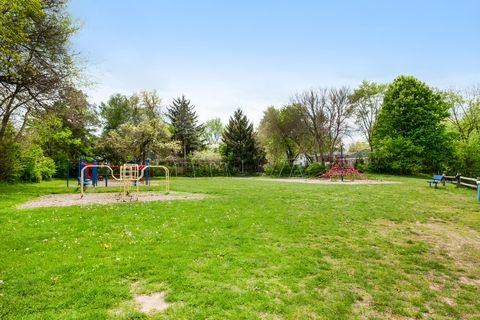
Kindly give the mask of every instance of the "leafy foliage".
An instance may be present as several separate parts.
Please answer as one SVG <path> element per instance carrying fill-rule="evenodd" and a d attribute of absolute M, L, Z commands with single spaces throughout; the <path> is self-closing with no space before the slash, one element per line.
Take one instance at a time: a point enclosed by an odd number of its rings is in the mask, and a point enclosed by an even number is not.
<path fill-rule="evenodd" d="M 65 0 L 52 0 L 34 1 L 21 0 L 19 1 L 2 1 L 0 5 L 2 12 L 2 20 L 6 25 L 0 25 L 0 34 L 4 35 L 0 47 L 0 107 L 0 143 L 4 138 L 7 125 L 16 119 L 26 124 L 32 111 L 37 111 L 53 107 L 63 88 L 70 85 L 78 73 L 73 61 L 73 54 L 69 45 L 69 39 L 76 29 L 65 9 Z"/>
<path fill-rule="evenodd" d="M 207 121 L 203 124 L 203 139 L 208 147 L 213 150 L 218 149 L 220 143 L 222 138 L 223 129 L 223 125 L 220 118 L 215 118 Z"/>
<path fill-rule="evenodd" d="M 374 151 L 372 168 L 378 171 L 406 174 L 423 171 L 429 172 L 436 172 L 442 170 L 442 165 L 452 154 L 449 135 L 446 130 L 445 120 L 448 116 L 448 105 L 444 100 L 441 95 L 435 92 L 424 83 L 411 76 L 399 76 L 389 86 L 385 94 L 384 101 L 374 125 L 373 140 Z"/>
<path fill-rule="evenodd" d="M 103 120 L 103 133 L 106 134 L 110 131 L 118 129 L 120 125 L 125 123 L 131 121 L 134 116 L 134 109 L 133 105 L 134 99 L 133 99 L 121 94 L 115 94 L 110 97 L 106 103 L 101 103 L 100 108 L 100 114 Z"/>
<path fill-rule="evenodd" d="M 258 132 L 259 140 L 266 150 L 267 161 L 274 162 L 284 160 L 288 160 L 293 161 L 300 152 L 305 152 L 311 144 L 311 140 L 305 127 L 302 121 L 302 111 L 299 105 L 289 105 L 279 109 L 272 106 L 265 111 L 259 126 Z"/>
<path fill-rule="evenodd" d="M 317 162 L 310 162 L 305 171 L 307 175 L 313 177 L 317 177 L 321 175 L 327 170 L 327 166 L 324 164 Z"/>
<path fill-rule="evenodd" d="M 163 119 L 160 108 L 161 100 L 155 91 L 151 92 L 144 91 L 137 95 L 128 98 L 117 95 L 110 98 L 109 103 L 103 106 L 102 113 L 106 118 L 105 123 L 109 126 L 109 130 L 105 130 L 103 135 L 97 145 L 97 154 L 101 157 L 107 159 L 112 162 L 122 163 L 128 160 L 136 159 L 142 162 L 148 159 L 156 161 L 178 151 L 178 147 L 177 143 L 171 140 L 171 135 L 166 124 Z"/>

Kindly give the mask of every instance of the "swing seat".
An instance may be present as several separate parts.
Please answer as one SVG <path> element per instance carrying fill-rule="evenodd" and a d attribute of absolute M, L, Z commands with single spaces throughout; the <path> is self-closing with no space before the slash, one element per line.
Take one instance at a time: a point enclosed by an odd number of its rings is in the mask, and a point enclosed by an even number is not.
<path fill-rule="evenodd" d="M 84 179 L 84 185 L 89 185 L 91 181 L 90 179 Z M 78 177 L 77 179 L 78 185 L 81 185 L 81 179 Z"/>

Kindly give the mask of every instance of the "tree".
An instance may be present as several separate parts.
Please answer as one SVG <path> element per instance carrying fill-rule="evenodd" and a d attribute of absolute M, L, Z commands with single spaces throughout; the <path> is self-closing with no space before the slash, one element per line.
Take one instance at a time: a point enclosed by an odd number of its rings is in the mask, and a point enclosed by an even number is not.
<path fill-rule="evenodd" d="M 307 153 L 311 147 L 312 139 L 308 139 L 309 135 L 302 122 L 302 109 L 297 105 L 289 105 L 279 109 L 272 106 L 265 111 L 258 129 L 258 136 L 261 143 L 266 148 L 267 159 L 274 162 L 280 160 L 289 159 L 292 163 L 300 152 Z"/>
<path fill-rule="evenodd" d="M 348 152 L 351 153 L 361 152 L 369 149 L 370 148 L 368 143 L 363 141 L 355 141 L 351 143 L 348 148 Z"/>
<path fill-rule="evenodd" d="M 195 106 L 190 104 L 190 100 L 187 100 L 183 94 L 180 98 L 174 99 L 171 106 L 167 110 L 167 118 L 169 119 L 172 126 L 173 134 L 172 139 L 179 141 L 181 148 L 181 155 L 186 163 L 187 157 L 192 151 L 200 150 L 203 146 L 203 142 L 201 138 L 203 134 L 203 128 L 201 125 L 197 125 L 198 117 L 194 110 Z"/>
<path fill-rule="evenodd" d="M 105 134 L 112 130 L 118 129 L 120 125 L 132 120 L 134 112 L 134 108 L 132 105 L 135 98 L 128 98 L 127 96 L 120 94 L 115 94 L 110 97 L 106 103 L 102 102 L 100 105 L 100 114 L 103 120 L 103 133 Z"/>
<path fill-rule="evenodd" d="M 82 91 L 72 88 L 67 88 L 60 93 L 60 100 L 54 103 L 54 108 L 45 110 L 32 114 L 32 119 L 29 123 L 30 126 L 25 133 L 23 139 L 27 139 L 30 135 L 34 143 L 41 147 L 45 156 L 49 157 L 54 160 L 57 167 L 57 172 L 62 173 L 65 171 L 59 169 L 64 167 L 66 159 L 77 159 L 83 155 L 91 154 L 95 139 L 94 133 L 95 127 L 98 123 L 97 116 L 87 101 L 85 95 Z"/>
<path fill-rule="evenodd" d="M 383 101 L 383 96 L 387 86 L 384 84 L 378 84 L 374 82 L 363 81 L 360 85 L 353 93 L 350 97 L 350 100 L 354 107 L 355 121 L 360 132 L 366 140 L 371 151 L 372 151 L 372 139 L 373 127 L 379 110 Z"/>
<path fill-rule="evenodd" d="M 27 0 L 7 1 L 4 0 L 0 2 L 0 67 L 1 68 L 0 74 L 5 74 L 9 69 L 22 61 L 21 52 L 18 47 L 24 43 L 29 42 L 29 29 L 34 21 L 35 17 L 42 15 L 42 0 Z"/>
<path fill-rule="evenodd" d="M 440 92 L 449 105 L 450 107 L 450 117 L 449 119 L 454 129 L 458 134 L 460 139 L 464 141 L 468 141 L 471 135 L 474 133 L 480 134 L 480 87 L 473 87 L 462 92 L 458 92 L 451 90 Z"/>
<path fill-rule="evenodd" d="M 170 155 L 178 150 L 178 145 L 174 142 L 170 141 L 170 133 L 166 125 L 159 119 L 145 119 L 137 125 L 130 122 L 124 123 L 116 130 L 110 131 L 98 144 L 99 155 L 107 159 L 112 162 L 122 163 L 134 159 L 143 162 L 147 159 L 154 161 L 158 161 Z"/>
<path fill-rule="evenodd" d="M 316 162 L 325 162 L 326 133 L 325 128 L 326 119 L 327 89 L 312 90 L 312 89 L 295 95 L 292 99 L 292 104 L 299 106 L 302 113 L 301 118 L 305 127 L 309 132 L 312 138 L 313 144 L 313 157 Z"/>
<path fill-rule="evenodd" d="M 65 9 L 65 1 L 59 0 L 51 0 L 35 1 L 21 0 L 19 1 L 3 1 L 0 6 L 3 15 L 1 21 L 7 24 L 0 27 L 1 34 L 0 57 L 1 64 L 0 75 L 0 144 L 4 140 L 7 127 L 11 123 L 22 129 L 32 113 L 45 108 L 52 107 L 63 87 L 71 84 L 78 72 L 73 63 L 72 53 L 69 44 L 70 37 L 76 31 L 76 27 L 72 25 L 71 20 Z"/>
<path fill-rule="evenodd" d="M 207 121 L 203 126 L 204 129 L 203 134 L 203 139 L 206 143 L 211 149 L 217 149 L 221 141 L 223 129 L 223 125 L 220 118 L 215 118 Z"/>
<path fill-rule="evenodd" d="M 455 138 L 453 143 L 455 151 L 455 155 L 449 162 L 449 166 L 455 174 L 458 172 L 464 175 L 477 177 L 480 173 L 480 87 L 472 87 L 462 92 L 458 92 L 452 90 L 441 92 L 450 106 L 450 123 L 449 128 Z"/>
<path fill-rule="evenodd" d="M 96 152 L 99 156 L 113 162 L 124 162 L 128 160 L 135 159 L 142 162 L 148 159 L 156 161 L 168 156 L 178 151 L 178 145 L 174 142 L 170 141 L 171 135 L 167 125 L 163 119 L 161 111 L 161 100 L 156 91 L 143 91 L 139 94 L 135 94 L 130 97 L 126 97 L 118 94 L 110 97 L 109 102 L 102 105 L 102 110 L 101 114 L 104 118 L 105 127 L 104 132 L 97 145 Z"/>
<path fill-rule="evenodd" d="M 440 94 L 436 93 L 424 83 L 411 76 L 398 76 L 389 86 L 385 93 L 383 104 L 379 112 L 374 126 L 373 139 L 374 153 L 373 157 L 375 170 L 407 174 L 420 171 L 440 171 L 447 158 L 452 154 L 450 139 L 446 131 L 445 120 L 448 116 L 448 105 Z"/>
<path fill-rule="evenodd" d="M 309 90 L 294 96 L 293 100 L 293 104 L 300 106 L 302 113 L 301 117 L 304 126 L 309 132 L 313 140 L 312 157 L 315 161 L 324 163 L 328 155 L 328 159 L 333 159 L 333 154 L 340 144 L 344 136 L 348 134 L 350 130 L 348 119 L 352 116 L 354 109 L 349 100 L 350 93 L 350 89 L 346 87 L 338 88 L 322 88 L 315 90 Z"/>
<path fill-rule="evenodd" d="M 350 133 L 350 127 L 348 121 L 354 112 L 354 108 L 349 99 L 351 90 L 349 88 L 344 86 L 339 88 L 329 88 L 326 106 L 326 133 L 327 139 L 326 139 L 330 162 L 334 160 L 333 155 L 335 151 L 340 145 L 343 137 Z"/>
<path fill-rule="evenodd" d="M 254 132 L 253 125 L 243 113 L 241 109 L 237 109 L 232 117 L 231 116 L 222 136 L 225 146 L 223 150 L 223 153 L 226 159 L 226 162 L 238 171 L 242 173 L 255 170 L 257 166 L 263 159 L 260 151 L 257 146 Z"/>

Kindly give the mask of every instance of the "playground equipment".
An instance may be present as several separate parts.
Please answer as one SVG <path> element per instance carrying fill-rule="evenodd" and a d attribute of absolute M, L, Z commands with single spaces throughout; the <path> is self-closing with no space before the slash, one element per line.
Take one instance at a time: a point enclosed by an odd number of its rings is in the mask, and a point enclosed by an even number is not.
<path fill-rule="evenodd" d="M 150 181 L 151 169 L 156 168 L 164 169 L 165 175 L 165 191 L 169 193 L 170 185 L 170 174 L 169 170 L 166 166 L 158 165 L 151 165 L 147 159 L 145 164 L 138 164 L 136 160 L 132 163 L 127 163 L 119 166 L 111 165 L 107 161 L 103 162 L 99 162 L 94 159 L 90 163 L 83 157 L 77 162 L 73 162 L 67 161 L 66 166 L 67 188 L 69 185 L 71 166 L 76 166 L 78 184 L 81 190 L 81 197 L 83 197 L 85 192 L 85 186 L 90 185 L 94 188 L 98 186 L 99 180 L 104 179 L 105 187 L 107 187 L 109 182 L 109 177 L 115 181 L 117 181 L 121 184 L 122 188 L 121 196 L 123 200 L 134 191 L 139 192 L 140 180 L 145 179 L 145 185 L 150 185 Z M 104 173 L 99 173 L 100 169 L 104 169 Z"/>
<path fill-rule="evenodd" d="M 105 168 L 110 174 L 113 179 L 122 183 L 122 197 L 123 201 L 132 191 L 132 187 L 136 187 L 136 192 L 139 192 L 139 184 L 140 180 L 144 177 L 149 168 L 162 168 L 165 172 L 165 191 L 169 193 L 170 187 L 170 177 L 169 170 L 167 167 L 160 165 L 151 165 L 149 164 L 141 166 L 137 164 L 123 164 L 120 168 L 120 174 L 118 178 L 113 174 L 113 168 L 108 165 L 104 164 L 88 164 L 83 167 L 80 172 L 81 197 L 85 196 L 84 195 L 85 177 L 86 170 L 90 168 Z"/>
<path fill-rule="evenodd" d="M 77 185 L 80 186 L 82 179 L 84 185 L 92 185 L 93 187 L 97 187 L 99 181 L 103 180 L 105 184 L 105 187 L 108 187 L 109 179 L 109 175 L 115 175 L 119 176 L 118 173 L 109 172 L 108 168 L 105 167 L 105 171 L 103 173 L 99 172 L 97 165 L 105 165 L 111 168 L 116 169 L 121 169 L 122 166 L 115 165 L 111 165 L 108 161 L 100 162 L 94 159 L 90 163 L 83 156 L 76 162 L 71 162 L 67 160 L 66 165 L 66 177 L 67 187 L 69 187 L 70 181 L 70 175 L 72 167 L 76 165 L 77 177 Z M 144 176 L 145 180 L 145 185 L 150 185 L 150 171 L 147 166 Z M 137 165 L 139 169 L 143 169 L 144 167 L 149 165 L 149 160 L 145 160 L 145 165 L 141 164 Z M 85 166 L 88 166 L 85 172 L 83 179 L 81 177 L 81 172 Z M 134 160 L 134 164 L 138 164 L 136 160 Z"/>
<path fill-rule="evenodd" d="M 330 168 L 321 176 L 329 179 L 340 177 L 343 183 L 345 177 L 356 177 L 362 179 L 366 177 L 352 166 L 344 155 L 343 149 L 343 145 L 341 145 L 340 152 L 340 156 L 336 157 L 334 162 Z"/>

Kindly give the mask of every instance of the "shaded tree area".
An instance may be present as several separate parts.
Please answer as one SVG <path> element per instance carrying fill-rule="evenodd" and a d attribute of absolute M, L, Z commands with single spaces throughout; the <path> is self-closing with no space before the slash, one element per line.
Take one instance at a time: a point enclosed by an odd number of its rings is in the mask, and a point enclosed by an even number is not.
<path fill-rule="evenodd" d="M 76 30 L 66 10 L 66 1 L 52 0 L 21 0 L 19 1 L 3 1 L 0 6 L 2 14 L 0 18 L 0 163 L 0 180 L 14 180 L 36 181 L 53 176 L 59 163 L 81 145 L 87 149 L 91 137 L 86 133 L 87 125 L 74 118 L 85 113 L 85 104 L 79 106 L 71 95 L 84 95 L 74 88 L 78 73 L 69 44 L 69 39 Z"/>

